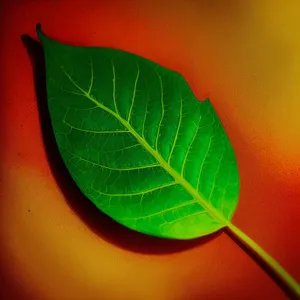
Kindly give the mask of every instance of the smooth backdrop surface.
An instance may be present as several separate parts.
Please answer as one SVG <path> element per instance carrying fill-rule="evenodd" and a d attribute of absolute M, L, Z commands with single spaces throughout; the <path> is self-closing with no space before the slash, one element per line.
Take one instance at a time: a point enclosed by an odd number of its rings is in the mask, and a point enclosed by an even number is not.
<path fill-rule="evenodd" d="M 84 219 L 79 210 L 75 211 L 69 203 L 77 199 L 67 199 L 50 168 L 41 133 L 31 61 L 21 38 L 22 33 L 36 38 L 35 25 L 40 21 L 46 34 L 60 41 L 75 45 L 115 47 L 141 55 L 182 73 L 188 81 L 199 99 L 209 96 L 225 127 L 235 149 L 240 169 L 241 183 L 240 202 L 232 222 L 243 230 L 281 263 L 296 279 L 300 282 L 300 221 L 300 83 L 300 1 L 253 1 L 246 5 L 239 1 L 168 1 L 133 0 L 129 1 L 7 0 L 0 3 L 0 107 L 1 111 L 0 246 L 1 283 L 0 292 L 4 299 L 75 299 L 132 300 L 141 299 L 174 300 L 263 299 L 284 300 L 286 296 L 258 265 L 223 232 L 213 239 L 192 242 L 184 246 L 145 238 L 122 229 L 110 230 L 110 221 L 97 222 L 98 214 L 93 212 L 94 221 L 90 223 L 88 211 Z"/>

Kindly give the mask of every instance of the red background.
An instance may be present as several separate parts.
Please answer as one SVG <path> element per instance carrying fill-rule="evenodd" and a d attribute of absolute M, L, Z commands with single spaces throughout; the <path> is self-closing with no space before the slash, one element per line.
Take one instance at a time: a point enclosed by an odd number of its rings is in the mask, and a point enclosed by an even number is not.
<path fill-rule="evenodd" d="M 0 234 L 1 292 L 3 299 L 143 299 L 172 300 L 199 299 L 286 299 L 285 295 L 263 270 L 224 233 L 212 239 L 189 242 L 183 246 L 175 242 L 168 243 L 134 234 L 115 226 L 107 220 L 93 223 L 72 208 L 59 187 L 48 162 L 42 138 L 36 99 L 31 61 L 21 38 L 22 33 L 36 38 L 35 25 L 40 22 L 45 33 L 54 39 L 75 45 L 115 47 L 141 55 L 182 73 L 188 81 L 199 99 L 209 96 L 222 121 L 235 149 L 240 169 L 241 183 L 240 201 L 233 222 L 280 262 L 296 279 L 300 282 L 300 221 L 300 153 L 299 85 L 300 73 L 300 42 L 297 30 L 300 25 L 300 5 L 298 1 L 253 1 L 247 6 L 231 0 L 225 5 L 220 1 L 90 1 L 62 1 L 2 0 L 0 38 L 1 172 Z M 113 231 L 97 227 L 114 227 Z"/>

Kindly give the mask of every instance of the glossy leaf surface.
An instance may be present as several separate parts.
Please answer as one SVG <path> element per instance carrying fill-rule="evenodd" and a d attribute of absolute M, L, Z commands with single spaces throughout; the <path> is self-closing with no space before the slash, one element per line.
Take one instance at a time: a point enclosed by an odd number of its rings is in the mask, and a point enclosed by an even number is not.
<path fill-rule="evenodd" d="M 78 47 L 61 44 L 45 36 L 38 26 L 37 31 L 44 48 L 46 61 L 48 103 L 53 129 L 61 155 L 71 175 L 83 193 L 102 211 L 120 223 L 134 230 L 155 236 L 179 239 L 188 239 L 206 235 L 225 227 L 235 211 L 239 193 L 239 178 L 236 160 L 229 140 L 209 100 L 198 102 L 188 84 L 181 75 L 144 58 L 127 52 L 108 48 Z"/>

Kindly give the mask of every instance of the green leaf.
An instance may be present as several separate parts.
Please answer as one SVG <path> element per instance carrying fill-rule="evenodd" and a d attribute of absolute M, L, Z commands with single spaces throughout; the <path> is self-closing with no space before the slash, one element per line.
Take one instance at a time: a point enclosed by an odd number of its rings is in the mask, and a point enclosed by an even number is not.
<path fill-rule="evenodd" d="M 83 193 L 102 211 L 118 222 L 134 230 L 151 235 L 168 238 L 181 239 L 191 239 L 212 233 L 224 227 L 232 217 L 237 205 L 239 190 L 239 179 L 236 159 L 231 145 L 219 119 L 209 100 L 203 102 L 197 101 L 191 89 L 182 76 L 151 61 L 130 53 L 109 48 L 75 47 L 59 43 L 45 36 L 38 27 L 37 31 L 44 48 L 46 59 L 48 103 L 53 128 L 59 150 L 71 175 Z"/>
<path fill-rule="evenodd" d="M 296 299 L 300 299 L 300 285 L 285 269 L 254 241 L 231 222 L 237 204 L 239 192 L 239 179 L 237 165 L 233 150 L 226 134 L 209 100 L 202 102 L 197 101 L 189 86 L 181 75 L 146 59 L 123 51 L 108 48 L 76 47 L 59 43 L 45 36 L 37 24 L 37 33 L 43 45 L 46 58 L 48 104 L 53 128 L 59 150 L 71 175 L 83 193 L 102 211 L 120 223 L 134 230 L 156 236 L 177 239 L 189 239 L 206 235 L 225 227 L 232 238 L 240 242 L 272 270 L 281 287 Z"/>

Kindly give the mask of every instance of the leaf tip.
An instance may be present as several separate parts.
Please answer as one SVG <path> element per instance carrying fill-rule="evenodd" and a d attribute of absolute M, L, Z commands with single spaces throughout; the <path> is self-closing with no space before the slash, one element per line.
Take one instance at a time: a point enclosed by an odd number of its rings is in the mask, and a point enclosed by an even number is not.
<path fill-rule="evenodd" d="M 42 27 L 40 23 L 37 23 L 36 26 L 36 32 L 39 38 L 40 38 L 40 40 L 43 35 L 42 31 Z"/>
<path fill-rule="evenodd" d="M 36 29 L 37 33 L 41 33 L 41 24 L 39 23 L 36 24 Z"/>

